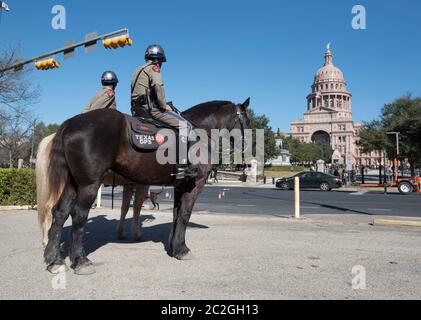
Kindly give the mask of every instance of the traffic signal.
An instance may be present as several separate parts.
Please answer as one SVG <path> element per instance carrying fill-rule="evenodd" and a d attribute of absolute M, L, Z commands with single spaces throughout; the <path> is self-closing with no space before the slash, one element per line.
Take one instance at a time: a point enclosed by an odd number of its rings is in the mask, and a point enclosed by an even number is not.
<path fill-rule="evenodd" d="M 60 64 L 56 61 L 53 59 L 48 59 L 50 60 L 39 61 L 35 63 L 35 67 L 39 70 L 46 70 L 58 68 L 60 67 Z"/>
<path fill-rule="evenodd" d="M 119 47 L 124 48 L 126 45 L 131 46 L 133 42 L 132 39 L 129 38 L 129 35 L 123 35 L 121 36 L 103 40 L 103 44 L 106 49 L 115 49 Z"/>

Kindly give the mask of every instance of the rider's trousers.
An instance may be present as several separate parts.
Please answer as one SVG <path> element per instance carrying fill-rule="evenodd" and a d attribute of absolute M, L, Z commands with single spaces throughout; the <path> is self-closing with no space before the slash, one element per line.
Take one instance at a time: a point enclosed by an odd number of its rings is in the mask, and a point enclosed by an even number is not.
<path fill-rule="evenodd" d="M 172 127 L 178 129 L 180 138 L 179 143 L 179 164 L 184 164 L 182 165 L 188 164 L 188 138 L 190 135 L 192 128 L 191 124 L 185 119 L 177 113 L 170 111 L 163 111 L 157 108 L 152 108 L 151 112 L 151 116 L 155 119 L 165 123 Z"/>

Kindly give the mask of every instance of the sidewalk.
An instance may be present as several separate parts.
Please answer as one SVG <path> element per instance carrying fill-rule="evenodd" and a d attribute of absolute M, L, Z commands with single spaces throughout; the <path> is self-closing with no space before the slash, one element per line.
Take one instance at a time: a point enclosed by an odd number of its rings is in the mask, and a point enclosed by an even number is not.
<path fill-rule="evenodd" d="M 360 215 L 316 216 L 298 221 L 287 217 L 245 216 L 193 214 L 187 233 L 187 243 L 196 258 L 192 261 L 180 262 L 168 256 L 165 249 L 172 220 L 172 213 L 145 211 L 142 217 L 143 224 L 142 243 L 116 241 L 115 233 L 120 210 L 96 210 L 91 213 L 86 232 L 86 249 L 90 259 L 95 263 L 97 273 L 87 277 L 76 276 L 71 272 L 66 273 L 64 278 L 65 288 L 53 289 L 54 276 L 45 271 L 40 242 L 40 235 L 35 211 L 0 212 L 0 299 L 192 299 L 345 299 L 421 299 L 421 278 L 419 248 L 421 233 L 418 228 L 371 226 L 369 217 Z M 356 269 L 366 282 L 366 289 L 353 288 L 352 283 L 356 281 Z M 67 223 L 64 233 L 66 238 L 70 227 Z M 129 220 L 125 229 L 130 230 Z"/>

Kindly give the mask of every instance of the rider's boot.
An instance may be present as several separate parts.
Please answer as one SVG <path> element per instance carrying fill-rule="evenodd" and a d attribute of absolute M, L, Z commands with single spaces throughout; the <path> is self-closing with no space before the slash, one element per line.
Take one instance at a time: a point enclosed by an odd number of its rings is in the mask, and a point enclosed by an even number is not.
<path fill-rule="evenodd" d="M 180 163 L 176 165 L 175 172 L 176 181 L 177 180 L 183 180 L 187 178 L 194 178 L 198 176 L 199 174 L 199 166 L 197 165 L 190 164 L 188 158 L 188 138 L 186 137 L 181 136 L 180 139 L 180 146 L 179 144 L 180 149 L 179 151 L 181 155 L 185 155 L 181 157 L 180 162 Z"/>

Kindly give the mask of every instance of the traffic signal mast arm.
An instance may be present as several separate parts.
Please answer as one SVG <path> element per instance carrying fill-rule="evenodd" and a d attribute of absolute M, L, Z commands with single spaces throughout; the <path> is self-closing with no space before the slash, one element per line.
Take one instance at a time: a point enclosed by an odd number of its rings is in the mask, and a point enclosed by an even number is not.
<path fill-rule="evenodd" d="M 15 64 L 11 66 L 4 69 L 0 70 L 0 74 L 7 71 L 13 70 L 18 71 L 22 69 L 24 65 L 30 64 L 34 62 L 38 62 L 44 59 L 54 56 L 54 55 L 67 52 L 72 51 L 77 48 L 83 46 L 88 47 L 96 44 L 99 40 L 107 41 L 106 39 L 116 36 L 121 35 L 126 38 L 126 45 L 131 45 L 132 41 L 129 37 L 128 32 L 129 32 L 127 28 L 121 29 L 110 33 L 98 36 L 88 40 L 71 45 L 65 47 L 61 49 L 50 52 L 28 60 L 21 62 Z"/>

